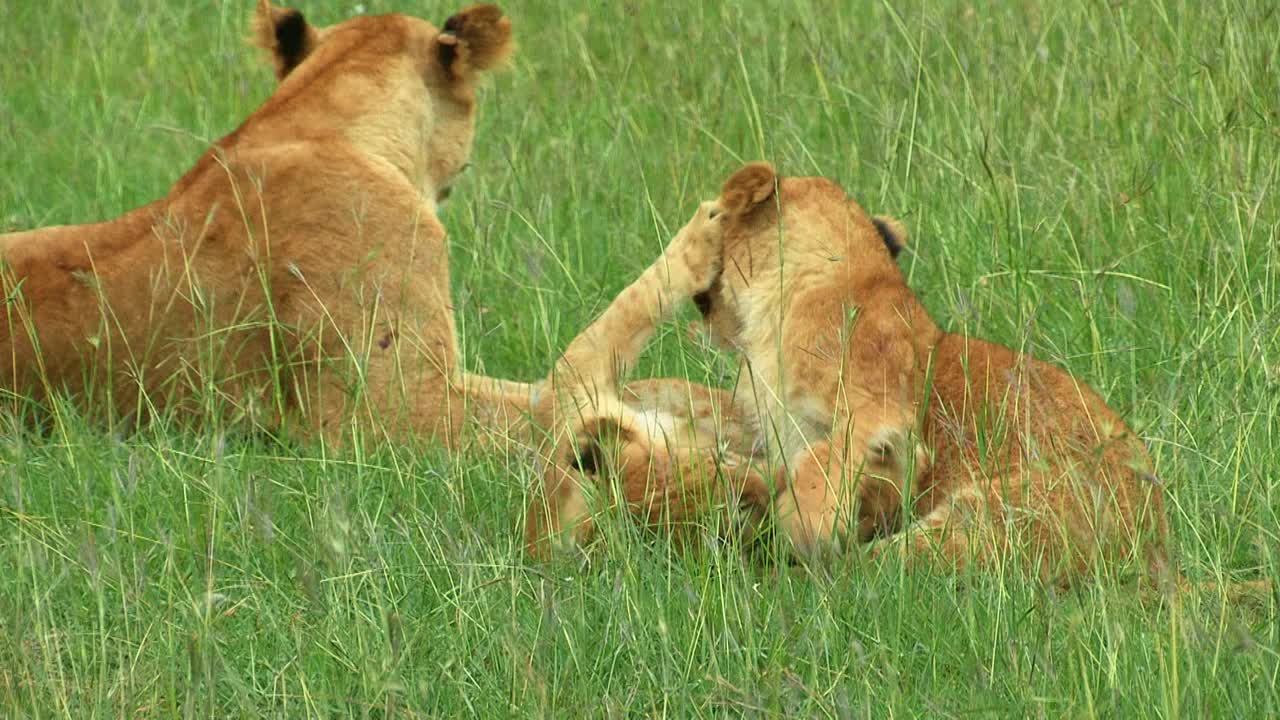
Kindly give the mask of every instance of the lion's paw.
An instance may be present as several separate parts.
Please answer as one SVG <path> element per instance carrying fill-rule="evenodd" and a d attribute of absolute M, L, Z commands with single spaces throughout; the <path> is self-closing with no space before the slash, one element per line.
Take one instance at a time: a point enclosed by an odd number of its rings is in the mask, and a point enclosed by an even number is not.
<path fill-rule="evenodd" d="M 680 271 L 683 288 L 690 295 L 706 291 L 721 274 L 723 250 L 723 214 L 718 202 L 708 201 L 702 203 L 692 219 L 681 229 L 664 254 L 664 259 L 670 268 Z"/>

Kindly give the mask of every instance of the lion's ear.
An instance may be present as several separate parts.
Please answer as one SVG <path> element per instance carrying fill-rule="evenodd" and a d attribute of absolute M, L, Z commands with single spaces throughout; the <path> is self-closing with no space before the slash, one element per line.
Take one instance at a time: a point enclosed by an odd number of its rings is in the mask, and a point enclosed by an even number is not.
<path fill-rule="evenodd" d="M 489 70 L 503 63 L 514 50 L 510 21 L 496 5 L 472 5 L 450 17 L 446 22 L 436 40 L 438 60 L 448 75 L 454 79 L 465 79 L 478 72 Z"/>
<path fill-rule="evenodd" d="M 619 444 L 631 441 L 635 435 L 635 431 L 621 418 L 610 416 L 595 416 L 583 419 L 575 430 L 573 443 L 566 460 L 569 465 L 589 475 L 594 475 L 604 471 L 607 464 L 607 458 L 611 457 Z"/>
<path fill-rule="evenodd" d="M 270 54 L 278 80 L 282 80 L 307 57 L 319 41 L 319 32 L 306 21 L 301 12 L 293 9 L 272 7 L 270 0 L 260 0 L 252 18 L 253 35 L 250 42 Z"/>
<path fill-rule="evenodd" d="M 747 164 L 732 175 L 724 184 L 721 191 L 720 203 L 725 212 L 732 214 L 745 214 L 774 195 L 778 178 L 772 165 L 762 161 Z"/>
<path fill-rule="evenodd" d="M 907 243 L 908 237 L 905 227 L 897 219 L 887 216 L 873 216 L 872 222 L 892 257 L 896 258 Z"/>

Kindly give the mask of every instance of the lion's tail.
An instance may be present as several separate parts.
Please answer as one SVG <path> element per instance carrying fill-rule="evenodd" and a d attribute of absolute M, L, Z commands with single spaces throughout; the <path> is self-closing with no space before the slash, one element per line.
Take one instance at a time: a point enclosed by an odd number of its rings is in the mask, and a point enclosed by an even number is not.
<path fill-rule="evenodd" d="M 1164 549 L 1164 543 L 1148 549 L 1148 583 L 1143 584 L 1165 597 L 1176 595 L 1200 595 L 1220 598 L 1229 604 L 1265 605 L 1273 599 L 1280 600 L 1276 595 L 1276 585 L 1273 578 L 1264 577 L 1252 580 L 1191 580 L 1184 575 L 1175 563 L 1171 562 Z"/>
<path fill-rule="evenodd" d="M 1182 592 L 1189 591 L 1206 595 L 1220 597 L 1230 604 L 1265 605 L 1276 596 L 1276 586 L 1273 580 L 1268 578 L 1246 581 L 1191 581 L 1183 577 L 1178 584 L 1178 590 Z"/>

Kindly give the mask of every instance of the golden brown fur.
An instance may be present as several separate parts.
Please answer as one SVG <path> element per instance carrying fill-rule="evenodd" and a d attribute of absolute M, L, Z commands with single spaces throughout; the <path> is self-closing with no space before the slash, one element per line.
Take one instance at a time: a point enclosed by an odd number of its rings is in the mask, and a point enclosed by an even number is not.
<path fill-rule="evenodd" d="M 449 19 L 443 32 L 423 20 L 401 15 L 357 17 L 327 28 L 312 27 L 297 11 L 274 8 L 262 0 L 253 19 L 253 40 L 271 56 L 281 83 L 273 95 L 236 130 L 213 145 L 164 197 L 110 222 L 49 228 L 0 236 L 0 295 L 11 298 L 0 321 L 0 388 L 42 400 L 65 390 L 89 413 L 144 414 L 160 410 L 196 410 L 193 403 L 214 393 L 238 415 L 269 423 L 296 417 L 304 434 L 318 432 L 335 439 L 354 426 L 457 442 L 476 415 L 502 432 L 510 429 L 527 403 L 527 386 L 465 375 L 460 367 L 450 296 L 446 235 L 435 208 L 467 161 L 472 145 L 476 82 L 511 52 L 510 22 L 493 6 L 472 6 Z"/>
<path fill-rule="evenodd" d="M 747 462 L 752 447 L 725 393 L 678 380 L 653 380 L 622 387 L 621 381 L 658 326 L 680 302 L 705 288 L 719 271 L 721 231 L 718 207 L 707 202 L 679 233 L 662 255 L 568 346 L 539 390 L 534 405 L 534 424 L 545 435 L 538 451 L 540 466 L 526 520 L 526 545 L 532 556 L 545 557 L 554 546 L 584 544 L 595 532 L 595 514 L 618 504 L 649 526 L 662 527 L 680 537 L 682 530 L 703 520 L 715 509 L 740 507 L 748 511 L 748 523 L 766 510 L 771 496 L 769 485 Z"/>
<path fill-rule="evenodd" d="M 873 553 L 900 552 L 908 561 L 984 567 L 1015 560 L 1040 576 L 1062 582 L 1099 569 L 1101 560 L 1131 561 L 1162 578 L 1167 538 L 1162 495 L 1143 444 L 1091 388 L 1059 368 L 989 342 L 945 332 L 936 325 L 908 286 L 890 251 L 906 240 L 897 222 L 871 218 L 835 184 L 822 178 L 778 178 L 766 163 L 748 165 L 728 180 L 720 198 L 726 212 L 723 275 L 699 301 L 713 334 L 742 353 L 753 394 L 739 410 L 753 415 L 775 461 L 785 466 L 788 483 L 773 505 L 779 523 L 800 550 L 820 550 L 852 531 L 861 539 L 896 533 L 873 544 Z M 912 497 L 917 521 L 900 529 L 903 489 Z M 919 438 L 932 454 L 927 460 L 911 438 Z"/>

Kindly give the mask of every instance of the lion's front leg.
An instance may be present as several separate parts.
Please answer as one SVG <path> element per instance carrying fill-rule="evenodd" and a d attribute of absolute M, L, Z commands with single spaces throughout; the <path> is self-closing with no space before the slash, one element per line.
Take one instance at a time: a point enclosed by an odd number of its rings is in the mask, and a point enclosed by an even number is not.
<path fill-rule="evenodd" d="M 423 439 L 438 442 L 451 449 L 474 444 L 493 449 L 515 449 L 529 446 L 532 385 L 459 372 L 450 332 L 429 325 L 408 333 L 405 322 L 367 322 L 359 332 L 323 345 L 326 357 L 311 365 L 314 371 L 305 375 L 305 386 L 298 388 L 309 430 L 337 443 L 353 431 L 369 432 L 398 440 Z"/>
<path fill-rule="evenodd" d="M 288 373 L 289 397 L 304 433 L 337 442 L 356 431 L 403 440 L 432 440 L 453 448 L 474 442 L 493 447 L 527 446 L 532 386 L 463 373 L 450 301 L 444 230 L 426 208 L 417 215 L 394 203 L 382 209 L 389 220 L 369 224 L 386 227 L 386 243 L 370 247 L 331 237 L 324 244 L 334 252 L 285 263 L 277 270 L 274 287 L 277 314 L 287 329 L 287 340 L 296 355 Z"/>
<path fill-rule="evenodd" d="M 896 531 L 899 525 L 905 495 L 909 492 L 912 476 L 925 470 L 926 459 L 922 448 L 911 441 L 908 433 L 893 425 L 870 423 L 871 427 L 841 427 L 853 423 L 835 423 L 844 433 L 800 451 L 781 472 L 786 475 L 774 505 L 778 521 L 795 549 L 804 556 L 826 548 L 838 549 L 843 541 L 865 542 Z"/>
<path fill-rule="evenodd" d="M 974 483 L 957 489 L 947 500 L 898 534 L 872 543 L 868 552 L 873 559 L 894 554 L 909 566 L 929 566 L 946 571 L 962 571 L 968 568 L 991 568 L 1005 557 L 1008 545 L 1004 525 L 1004 515 L 999 501 L 993 506 L 988 493 Z"/>
<path fill-rule="evenodd" d="M 861 543 L 896 530 L 905 497 L 910 493 L 914 476 L 926 470 L 927 456 L 923 447 L 915 441 L 916 409 L 913 403 L 912 376 L 916 354 L 908 336 L 897 324 L 858 319 L 847 341 L 839 383 L 833 390 L 822 384 L 803 385 L 804 375 L 795 391 L 802 396 L 828 398 L 833 419 L 828 437 L 790 457 L 787 490 L 779 495 L 776 507 L 780 521 L 797 550 L 804 554 L 826 546 L 837 546 L 844 537 Z"/>
<path fill-rule="evenodd" d="M 450 444 L 462 428 L 465 415 L 461 384 L 452 380 L 456 365 L 456 354 L 447 335 L 375 315 L 354 319 L 333 313 L 324 321 L 309 324 L 296 342 L 305 356 L 292 365 L 290 396 L 305 435 L 319 436 L 339 445 L 355 431 L 402 439 L 416 437 L 438 440 Z"/>
<path fill-rule="evenodd" d="M 719 273 L 722 250 L 722 231 L 719 208 L 714 202 L 702 204 L 693 218 L 680 230 L 661 256 L 618 296 L 601 315 L 572 341 L 556 364 L 549 379 L 551 383 L 562 391 L 567 388 L 581 388 L 588 393 L 604 393 L 615 397 L 619 391 L 619 381 L 639 356 L 659 324 L 669 317 L 681 302 L 706 289 Z"/>

